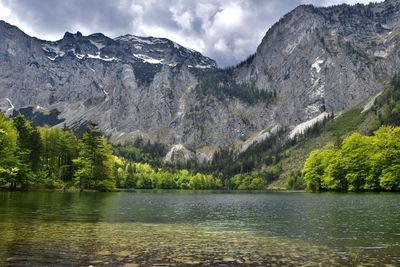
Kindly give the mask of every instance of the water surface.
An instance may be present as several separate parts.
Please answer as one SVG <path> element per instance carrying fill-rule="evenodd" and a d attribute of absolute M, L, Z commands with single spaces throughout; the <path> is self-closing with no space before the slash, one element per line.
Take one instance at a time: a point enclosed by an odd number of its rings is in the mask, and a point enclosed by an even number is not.
<path fill-rule="evenodd" d="M 241 265 L 251 266 L 264 265 L 292 266 L 305 265 L 312 266 L 325 265 L 334 266 L 357 265 L 374 266 L 388 264 L 400 267 L 400 195 L 387 193 L 373 194 L 350 194 L 256 193 L 175 192 L 114 193 L 0 192 L 0 266 L 41 265 L 147 266 L 204 265 L 228 266 Z"/>

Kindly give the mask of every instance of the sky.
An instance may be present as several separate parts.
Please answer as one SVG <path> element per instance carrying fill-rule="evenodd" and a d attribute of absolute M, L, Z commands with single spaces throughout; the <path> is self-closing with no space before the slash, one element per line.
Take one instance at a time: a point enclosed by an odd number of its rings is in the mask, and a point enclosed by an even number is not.
<path fill-rule="evenodd" d="M 100 32 L 110 37 L 115 37 L 127 34 L 168 38 L 182 45 L 196 50 L 217 61 L 218 65 L 222 67 L 234 65 L 245 59 L 254 52 L 269 28 L 283 16 L 300 4 L 312 4 L 318 6 L 326 6 L 344 3 L 350 4 L 361 3 L 367 4 L 371 0 L 223 0 L 0 0 L 0 19 L 17 26 L 27 34 L 46 40 L 56 40 L 61 39 L 66 31 L 75 33 L 79 31 L 86 35 L 93 33 Z"/>

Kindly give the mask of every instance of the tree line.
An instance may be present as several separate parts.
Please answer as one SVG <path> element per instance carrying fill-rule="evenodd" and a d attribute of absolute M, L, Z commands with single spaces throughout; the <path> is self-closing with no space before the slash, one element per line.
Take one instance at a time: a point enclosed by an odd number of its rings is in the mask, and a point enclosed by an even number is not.
<path fill-rule="evenodd" d="M 287 150 L 300 142 L 320 135 L 325 129 L 328 123 L 333 120 L 334 116 L 332 113 L 327 115 L 324 119 L 303 131 L 292 138 L 288 138 L 289 132 L 288 128 L 283 127 L 261 141 L 252 143 L 245 151 L 239 152 L 232 148 L 226 147 L 219 148 L 214 154 L 212 160 L 208 162 L 199 163 L 194 161 L 176 165 L 175 168 L 182 168 L 194 170 L 205 173 L 209 173 L 218 175 L 227 189 L 242 190 L 259 190 L 266 189 L 268 185 L 279 178 L 282 173 L 282 160 L 288 157 Z M 290 174 L 294 179 L 290 188 L 303 189 L 302 181 L 298 177 L 298 172 Z"/>
<path fill-rule="evenodd" d="M 116 158 L 115 161 L 116 184 L 118 188 L 125 188 L 129 189 L 133 188 L 138 189 L 182 189 L 199 190 L 222 189 L 223 185 L 220 179 L 210 174 L 197 173 L 193 173 L 185 169 L 172 171 L 164 168 L 155 168 L 147 163 L 134 162 L 121 158 Z"/>
<path fill-rule="evenodd" d="M 168 165 L 163 162 L 167 149 L 165 145 L 138 139 L 130 145 L 110 145 L 97 129 L 96 125 L 91 125 L 81 139 L 66 127 L 62 128 L 36 127 L 20 115 L 12 119 L 5 118 L 1 113 L 0 118 L 0 187 L 8 187 L 12 189 L 37 188 L 68 188 L 106 190 L 111 190 L 115 188 L 166 189 L 223 189 L 253 190 L 264 189 L 273 181 L 279 178 L 282 173 L 281 160 L 288 157 L 287 149 L 303 141 L 320 135 L 328 127 L 332 128 L 333 114 L 294 138 L 288 139 L 288 129 L 284 128 L 260 142 L 251 145 L 246 151 L 239 153 L 230 148 L 220 148 L 209 163 L 189 162 L 184 164 Z M 396 182 L 389 186 L 387 181 L 392 182 L 397 170 L 377 173 L 377 167 L 373 167 L 374 175 L 366 174 L 373 168 L 369 165 L 374 160 L 368 159 L 367 169 L 359 166 L 353 167 L 363 171 L 358 173 L 350 172 L 350 159 L 344 153 L 355 154 L 343 149 L 349 141 L 342 141 L 342 136 L 350 131 L 346 130 L 338 136 L 335 143 L 320 151 L 314 151 L 307 161 L 302 173 L 296 171 L 289 174 L 290 188 L 302 188 L 306 186 L 313 191 L 336 190 L 396 190 Z M 376 130 L 382 125 L 400 125 L 399 115 L 400 91 L 400 76 L 395 76 L 390 87 L 377 99 L 372 110 L 375 114 L 376 119 L 371 128 Z M 353 134 L 350 138 L 364 140 L 376 137 Z M 349 163 L 343 160 L 334 161 L 336 157 L 349 159 Z M 391 136 L 394 140 L 399 137 Z M 376 139 L 372 144 L 377 145 Z M 390 168 L 397 168 L 395 164 Z"/>
<path fill-rule="evenodd" d="M 372 126 L 373 128 L 377 129 L 381 125 L 391 125 L 400 126 L 400 75 L 395 75 L 391 82 L 391 86 L 380 95 L 376 100 L 374 104 L 372 109 L 375 113 L 377 117 Z"/>
<path fill-rule="evenodd" d="M 106 139 L 96 130 L 93 124 L 80 140 L 71 130 L 65 127 L 63 129 L 44 127 L 37 127 L 25 119 L 23 115 L 19 115 L 11 120 L 0 114 L 0 185 L 7 186 L 11 189 L 46 188 L 62 188 L 68 186 L 74 186 L 81 189 L 111 190 L 115 183 L 112 171 L 113 167 L 111 148 Z"/>
<path fill-rule="evenodd" d="M 367 136 L 355 133 L 345 138 L 340 146 L 328 145 L 325 149 L 313 151 L 305 163 L 302 173 L 303 179 L 307 185 L 307 189 L 311 191 L 325 191 L 329 190 L 340 191 L 400 191 L 400 127 L 390 126 L 382 126 L 371 136 Z"/>
<path fill-rule="evenodd" d="M 60 189 L 73 188 L 82 190 L 87 189 L 106 191 L 112 190 L 116 187 L 123 188 L 154 189 L 218 189 L 223 188 L 221 180 L 210 174 L 201 173 L 162 167 L 160 155 L 165 153 L 165 147 L 160 144 L 146 143 L 142 140 L 137 140 L 133 146 L 111 146 L 97 128 L 97 124 L 91 124 L 81 139 L 66 127 L 62 128 L 36 127 L 20 114 L 11 120 L 0 113 L 0 187 L 7 187 L 12 190 L 37 188 Z"/>
<path fill-rule="evenodd" d="M 221 101 L 225 100 L 229 97 L 238 99 L 246 103 L 251 104 L 262 103 L 267 106 L 275 100 L 278 92 L 265 89 L 259 89 L 254 83 L 242 82 L 236 81 L 233 74 L 233 69 L 220 69 L 216 70 L 212 70 L 198 70 L 197 77 L 198 75 L 199 83 L 195 89 L 195 93 L 199 96 L 203 96 L 203 97 L 211 95 Z"/>
<path fill-rule="evenodd" d="M 316 150 L 311 153 L 304 166 L 301 177 L 307 185 L 307 189 L 311 191 L 325 191 L 329 190 L 342 191 L 379 191 L 383 190 L 392 191 L 400 191 L 400 185 L 400 75 L 395 75 L 391 81 L 391 85 L 376 99 L 372 109 L 376 118 L 370 125 L 369 136 L 354 133 L 343 140 L 329 145 L 324 149 L 320 150 Z"/>

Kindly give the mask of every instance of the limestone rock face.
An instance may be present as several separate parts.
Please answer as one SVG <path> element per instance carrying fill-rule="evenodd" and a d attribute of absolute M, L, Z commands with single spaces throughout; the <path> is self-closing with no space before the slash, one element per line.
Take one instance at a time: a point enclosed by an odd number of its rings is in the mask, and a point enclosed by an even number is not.
<path fill-rule="evenodd" d="M 342 5 L 325 8 L 316 8 L 312 6 L 300 6 L 285 16 L 269 30 L 254 55 L 236 69 L 236 77 L 238 81 L 254 82 L 261 90 L 278 91 L 279 102 L 274 109 L 275 119 L 279 124 L 292 126 L 315 117 L 326 111 L 340 111 L 353 106 L 382 90 L 382 83 L 398 71 L 399 56 L 400 2 L 396 0 L 375 4 L 364 5 L 358 4 L 354 6 Z"/>
<path fill-rule="evenodd" d="M 203 153 L 199 152 L 195 152 L 191 151 L 181 144 L 176 144 L 171 147 L 169 151 L 166 155 L 164 159 L 165 162 L 174 164 L 177 163 L 185 163 L 190 161 L 205 162 L 206 162 L 212 159 L 207 155 Z"/>
<path fill-rule="evenodd" d="M 400 61 L 400 0 L 393 0 L 375 4 L 350 6 L 345 5 L 323 8 L 300 6 L 286 15 L 269 30 L 253 56 L 232 69 L 231 75 L 238 84 L 254 84 L 255 88 L 277 93 L 272 103 L 255 102 L 251 104 L 231 95 L 220 99 L 212 94 L 205 95 L 199 94 L 197 88 L 200 80 L 217 68 L 215 61 L 197 52 L 163 38 L 145 37 L 126 35 L 112 39 L 99 33 L 84 36 L 80 33 L 66 33 L 61 40 L 54 42 L 43 41 L 26 35 L 16 27 L 0 21 L 0 109 L 8 115 L 25 107 L 33 107 L 36 112 L 55 110 L 59 112 L 58 118 L 78 132 L 82 132 L 89 121 L 97 122 L 101 130 L 115 142 L 129 142 L 139 137 L 172 145 L 182 144 L 182 148 L 175 151 L 193 151 L 199 148 L 224 146 L 239 142 L 241 148 L 261 139 L 276 125 L 293 129 L 302 123 L 313 119 L 324 113 L 343 111 L 377 94 L 392 75 L 398 72 Z"/>

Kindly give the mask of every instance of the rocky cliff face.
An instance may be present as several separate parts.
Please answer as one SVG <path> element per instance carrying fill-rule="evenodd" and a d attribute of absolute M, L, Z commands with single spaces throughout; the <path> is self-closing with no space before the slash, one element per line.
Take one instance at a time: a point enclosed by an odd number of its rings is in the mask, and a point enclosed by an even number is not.
<path fill-rule="evenodd" d="M 269 30 L 254 55 L 236 69 L 236 76 L 238 81 L 254 82 L 258 88 L 266 90 L 277 90 L 279 97 L 279 103 L 274 110 L 276 121 L 285 125 L 294 125 L 305 120 L 313 118 L 325 111 L 340 111 L 355 105 L 381 90 L 383 81 L 398 71 L 399 53 L 400 2 L 396 0 L 375 4 L 363 5 L 359 4 L 354 6 L 343 5 L 326 8 L 316 8 L 312 6 L 301 6 L 285 16 Z"/>
<path fill-rule="evenodd" d="M 343 5 L 326 8 L 316 8 L 312 6 L 300 6 L 285 16 L 269 30 L 254 55 L 236 67 L 228 70 L 219 70 L 213 60 L 166 39 L 128 35 L 112 39 L 98 33 L 87 36 L 66 33 L 63 39 L 56 42 L 48 42 L 29 37 L 17 28 L 0 21 L 0 109 L 8 114 L 27 107 L 34 113 L 55 114 L 57 123 L 66 123 L 77 131 L 82 131 L 89 120 L 97 122 L 102 130 L 115 142 L 123 142 L 132 140 L 139 136 L 172 145 L 181 144 L 192 149 L 207 147 L 203 150 L 211 151 L 213 147 L 235 143 L 243 143 L 247 146 L 278 126 L 294 127 L 319 116 L 325 112 L 339 112 L 355 105 L 381 91 L 385 80 L 398 71 L 400 27 L 400 1 L 392 0 L 377 4 L 348 6 Z M 241 90 L 266 91 L 275 97 L 271 100 L 248 101 L 237 92 L 227 93 L 225 89 L 233 84 Z M 224 77 L 213 80 L 217 92 L 205 93 L 210 83 L 202 82 L 216 72 L 222 72 Z"/>

